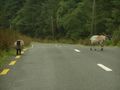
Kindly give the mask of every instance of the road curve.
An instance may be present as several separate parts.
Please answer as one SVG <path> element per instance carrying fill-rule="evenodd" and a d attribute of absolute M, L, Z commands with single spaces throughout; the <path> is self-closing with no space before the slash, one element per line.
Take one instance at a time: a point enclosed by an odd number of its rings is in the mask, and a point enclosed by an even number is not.
<path fill-rule="evenodd" d="M 0 90 L 120 90 L 120 48 L 116 47 L 105 47 L 104 51 L 96 50 L 98 51 L 90 51 L 88 47 L 78 45 L 60 44 L 44 44 L 34 43 L 31 48 L 22 55 L 20 59 L 18 59 L 15 65 L 11 66 L 9 66 L 10 71 L 6 75 L 0 76 Z"/>

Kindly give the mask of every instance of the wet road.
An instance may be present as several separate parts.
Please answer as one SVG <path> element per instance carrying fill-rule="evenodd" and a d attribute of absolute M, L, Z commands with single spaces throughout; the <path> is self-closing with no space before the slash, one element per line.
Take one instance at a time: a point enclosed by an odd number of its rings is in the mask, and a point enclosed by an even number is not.
<path fill-rule="evenodd" d="M 94 51 L 90 51 L 88 47 L 78 45 L 60 44 L 44 44 L 34 43 L 32 47 L 22 55 L 20 59 L 17 59 L 17 60 L 15 64 L 16 65 L 5 67 L 10 69 L 10 71 L 5 75 L 1 75 L 0 78 L 0 90 L 120 90 L 120 48 L 114 47 L 115 48 L 110 47 L 106 47 L 104 51 L 98 51 L 100 50 Z"/>

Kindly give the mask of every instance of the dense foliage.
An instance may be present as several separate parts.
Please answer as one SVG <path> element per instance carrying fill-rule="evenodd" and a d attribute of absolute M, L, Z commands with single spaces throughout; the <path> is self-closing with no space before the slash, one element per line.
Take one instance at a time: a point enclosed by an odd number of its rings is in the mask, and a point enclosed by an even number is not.
<path fill-rule="evenodd" d="M 74 40 L 83 39 L 88 37 L 92 34 L 98 34 L 102 33 L 113 34 L 115 35 L 115 32 L 119 31 L 120 33 L 120 0 L 97 0 L 95 1 L 94 10 L 94 15 L 93 12 L 93 1 L 95 0 L 0 0 L 0 28 L 8 28 L 12 29 L 17 30 L 25 34 L 33 37 L 42 38 L 57 38 L 55 39 L 62 38 L 68 38 Z M 92 22 L 93 19 L 93 24 Z"/>

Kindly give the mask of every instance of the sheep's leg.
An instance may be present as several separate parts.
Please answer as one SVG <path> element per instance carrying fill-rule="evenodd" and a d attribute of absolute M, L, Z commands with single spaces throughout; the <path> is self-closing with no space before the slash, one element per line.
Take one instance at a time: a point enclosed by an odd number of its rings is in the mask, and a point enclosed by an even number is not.
<path fill-rule="evenodd" d="M 92 41 L 90 44 L 90 49 L 92 52 L 93 45 Z"/>
<path fill-rule="evenodd" d="M 96 52 L 96 44 L 94 44 L 94 49 Z"/>
<path fill-rule="evenodd" d="M 101 49 L 102 52 L 103 50 L 104 44 L 102 43 L 100 43 Z"/>
<path fill-rule="evenodd" d="M 92 48 L 90 48 L 90 51 L 92 51 Z"/>
<path fill-rule="evenodd" d="M 90 49 L 92 52 L 92 45 L 91 43 Z"/>
<path fill-rule="evenodd" d="M 103 46 L 101 46 L 101 51 L 103 51 Z"/>
<path fill-rule="evenodd" d="M 93 48 L 96 52 L 96 46 L 95 48 L 96 44 L 95 43 L 91 43 L 91 49 L 90 47 L 91 52 Z"/>
<path fill-rule="evenodd" d="M 21 49 L 19 49 L 19 53 L 21 56 Z"/>
<path fill-rule="evenodd" d="M 16 49 L 16 55 L 19 55 L 19 49 Z"/>

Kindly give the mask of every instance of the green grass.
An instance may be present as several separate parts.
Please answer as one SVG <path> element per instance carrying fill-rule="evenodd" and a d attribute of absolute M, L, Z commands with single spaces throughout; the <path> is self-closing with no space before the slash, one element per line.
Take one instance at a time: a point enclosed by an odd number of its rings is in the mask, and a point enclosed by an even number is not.
<path fill-rule="evenodd" d="M 15 56 L 15 50 L 11 50 L 7 52 L 5 51 L 0 51 L 1 55 L 0 53 L 0 67 L 3 67 L 9 60 L 9 58 L 13 56 L 14 54 Z"/>
<path fill-rule="evenodd" d="M 119 48 L 120 46 L 120 40 L 117 45 Z"/>

